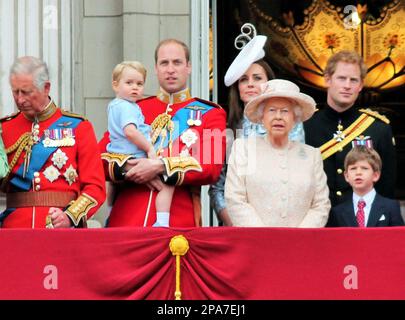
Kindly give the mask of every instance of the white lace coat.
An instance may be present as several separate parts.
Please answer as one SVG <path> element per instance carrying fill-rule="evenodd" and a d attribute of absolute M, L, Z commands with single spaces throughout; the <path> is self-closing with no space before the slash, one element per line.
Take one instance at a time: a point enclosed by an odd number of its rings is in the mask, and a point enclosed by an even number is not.
<path fill-rule="evenodd" d="M 327 221 L 330 208 L 329 193 L 326 177 L 323 168 L 323 163 L 319 150 L 305 144 L 290 141 L 287 148 L 282 150 L 273 148 L 267 136 L 261 137 L 253 137 L 246 139 L 237 139 L 232 147 L 225 186 L 225 197 L 228 207 L 228 211 L 234 226 L 257 227 L 324 227 Z"/>

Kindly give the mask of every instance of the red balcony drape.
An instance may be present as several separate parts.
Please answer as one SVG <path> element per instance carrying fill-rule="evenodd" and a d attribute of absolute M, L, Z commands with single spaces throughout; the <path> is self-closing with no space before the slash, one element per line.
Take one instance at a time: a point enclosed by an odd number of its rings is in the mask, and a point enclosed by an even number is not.
<path fill-rule="evenodd" d="M 387 228 L 290 229 L 286 228 L 202 228 L 180 229 L 146 228 L 127 228 L 71 230 L 0 230 L 0 299 L 174 299 L 175 283 L 175 259 L 168 248 L 172 237 L 181 234 L 187 238 L 190 248 L 187 254 L 181 258 L 181 289 L 182 299 L 405 299 L 405 227 Z M 357 273 L 357 289 L 353 287 L 354 269 Z M 53 280 L 53 289 L 46 286 L 51 276 Z M 351 287 L 347 287 L 347 277 L 351 277 Z"/>

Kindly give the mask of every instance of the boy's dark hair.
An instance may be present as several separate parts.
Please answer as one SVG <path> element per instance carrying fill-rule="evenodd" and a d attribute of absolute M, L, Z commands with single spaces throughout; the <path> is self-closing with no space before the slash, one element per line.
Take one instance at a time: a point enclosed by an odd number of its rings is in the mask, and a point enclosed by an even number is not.
<path fill-rule="evenodd" d="M 380 157 L 378 153 L 372 148 L 371 148 L 364 146 L 356 146 L 346 155 L 344 165 L 345 170 L 346 172 L 349 166 L 354 164 L 358 161 L 364 160 L 368 162 L 372 168 L 374 172 L 381 172 L 382 162 Z"/>

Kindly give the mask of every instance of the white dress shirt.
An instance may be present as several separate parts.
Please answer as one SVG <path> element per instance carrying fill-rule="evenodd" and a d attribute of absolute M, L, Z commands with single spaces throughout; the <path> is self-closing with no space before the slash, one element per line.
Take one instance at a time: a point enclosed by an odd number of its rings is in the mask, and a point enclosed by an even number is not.
<path fill-rule="evenodd" d="M 353 205 L 355 214 L 357 217 L 358 205 L 358 201 L 361 200 L 365 201 L 366 204 L 363 210 L 364 210 L 365 218 L 365 226 L 367 226 L 368 221 L 370 213 L 371 207 L 375 198 L 376 194 L 376 192 L 374 188 L 372 190 L 365 195 L 364 196 L 360 196 L 353 192 Z"/>

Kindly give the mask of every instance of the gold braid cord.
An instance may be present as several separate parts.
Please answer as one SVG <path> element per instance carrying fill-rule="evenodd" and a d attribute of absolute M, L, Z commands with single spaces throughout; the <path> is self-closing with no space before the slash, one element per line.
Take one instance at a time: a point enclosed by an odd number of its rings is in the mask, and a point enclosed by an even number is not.
<path fill-rule="evenodd" d="M 151 139 L 152 144 L 155 144 L 156 141 L 160 135 L 163 129 L 165 129 L 169 123 L 171 119 L 171 116 L 165 113 L 163 114 L 161 114 L 155 118 L 151 125 L 152 134 Z"/>
<path fill-rule="evenodd" d="M 161 141 L 157 149 L 155 145 L 156 155 L 160 156 L 163 151 L 163 146 L 166 140 L 169 132 L 169 139 L 168 143 L 169 151 L 169 155 L 171 155 L 172 147 L 172 133 L 174 126 L 170 114 L 164 113 L 156 117 L 152 123 L 151 126 L 152 133 L 151 140 L 152 145 L 154 145 L 159 137 L 161 137 Z"/>
<path fill-rule="evenodd" d="M 65 211 L 65 212 L 70 218 L 76 227 L 79 223 L 82 218 L 86 219 L 87 214 L 90 210 L 98 205 L 98 203 L 94 198 L 90 196 L 85 193 L 82 193 Z"/>
<path fill-rule="evenodd" d="M 175 300 L 181 300 L 181 280 L 180 276 L 181 276 L 180 272 L 181 262 L 180 257 L 186 255 L 189 249 L 189 244 L 186 238 L 182 235 L 177 235 L 179 236 L 174 236 L 171 240 L 169 246 L 170 250 L 172 253 L 172 255 L 176 257 L 176 281 Z"/>
<path fill-rule="evenodd" d="M 370 110 L 372 109 L 359 109 L 360 112 L 365 113 L 376 118 L 377 118 L 387 124 L 390 124 L 390 120 L 386 117 L 385 116 L 380 114 L 376 111 Z"/>

